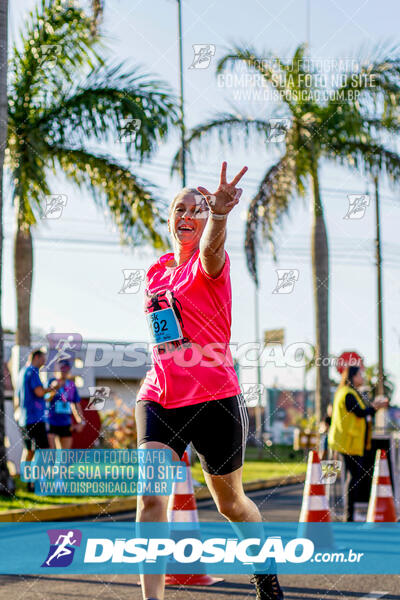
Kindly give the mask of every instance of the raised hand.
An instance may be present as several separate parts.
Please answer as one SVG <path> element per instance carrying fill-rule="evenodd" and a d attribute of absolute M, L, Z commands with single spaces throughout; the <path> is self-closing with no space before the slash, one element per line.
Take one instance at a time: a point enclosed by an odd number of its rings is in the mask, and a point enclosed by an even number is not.
<path fill-rule="evenodd" d="M 243 167 L 229 184 L 226 179 L 227 163 L 225 160 L 222 164 L 219 187 L 215 193 L 211 194 L 206 188 L 200 186 L 196 188 L 205 198 L 211 212 L 211 213 L 221 215 L 227 215 L 239 201 L 243 191 L 242 188 L 237 188 L 236 185 L 241 179 L 249 167 Z"/>
<path fill-rule="evenodd" d="M 372 404 L 376 410 L 379 410 L 381 408 L 386 408 L 389 404 L 389 399 L 383 396 L 376 396 L 376 397 L 372 403 Z"/>

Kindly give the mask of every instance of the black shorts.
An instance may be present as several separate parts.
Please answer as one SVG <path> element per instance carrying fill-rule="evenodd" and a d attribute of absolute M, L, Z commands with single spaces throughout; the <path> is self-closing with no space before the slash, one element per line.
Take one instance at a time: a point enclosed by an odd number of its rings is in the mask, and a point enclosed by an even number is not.
<path fill-rule="evenodd" d="M 249 424 L 247 408 L 242 393 L 225 399 L 208 401 L 193 405 L 177 408 L 167 409 L 157 402 L 146 400 L 138 401 L 136 408 L 136 420 L 138 443 L 138 447 L 145 442 L 156 441 L 167 445 L 175 451 L 181 459 L 188 444 L 192 442 L 200 460 L 203 470 L 213 475 L 223 475 L 233 472 L 243 465 Z"/>
<path fill-rule="evenodd" d="M 35 423 L 32 423 L 25 426 L 21 427 L 21 431 L 24 443 L 27 450 L 44 449 L 48 449 L 49 447 L 48 439 L 47 437 L 46 426 L 44 422 L 39 422 Z"/>
<path fill-rule="evenodd" d="M 70 437 L 72 436 L 71 427 L 70 425 L 54 425 L 50 424 L 49 429 L 49 433 L 52 434 L 56 435 L 60 437 Z"/>

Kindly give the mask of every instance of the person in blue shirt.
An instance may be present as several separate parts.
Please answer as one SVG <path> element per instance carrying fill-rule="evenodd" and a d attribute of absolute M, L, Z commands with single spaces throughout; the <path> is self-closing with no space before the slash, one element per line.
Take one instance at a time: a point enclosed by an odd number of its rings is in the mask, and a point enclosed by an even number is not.
<path fill-rule="evenodd" d="M 56 390 L 50 392 L 48 417 L 49 427 L 49 431 L 48 435 L 50 448 L 57 448 L 56 441 L 59 441 L 59 447 L 69 450 L 72 446 L 72 428 L 81 431 L 84 425 L 84 421 L 80 407 L 80 398 L 73 380 L 70 376 L 71 364 L 69 360 L 60 360 L 58 363 L 60 374 L 59 378 L 50 380 L 49 385 L 56 383 Z M 75 417 L 76 424 L 72 426 L 72 415 Z"/>
<path fill-rule="evenodd" d="M 30 462 L 33 458 L 35 449 L 45 449 L 49 448 L 45 419 L 45 401 L 44 396 L 52 388 L 45 388 L 42 383 L 39 376 L 39 369 L 45 364 L 46 358 L 46 353 L 39 349 L 31 351 L 27 365 L 20 370 L 18 378 L 17 391 L 15 401 L 15 410 L 14 415 L 17 422 L 20 427 L 24 443 L 26 448 L 26 452 L 22 459 Z"/>

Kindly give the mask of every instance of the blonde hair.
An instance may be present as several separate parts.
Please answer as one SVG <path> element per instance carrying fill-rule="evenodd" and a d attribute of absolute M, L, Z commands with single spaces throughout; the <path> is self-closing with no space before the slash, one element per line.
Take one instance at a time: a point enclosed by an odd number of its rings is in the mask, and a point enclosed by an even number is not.
<path fill-rule="evenodd" d="M 169 214 L 170 216 L 176 203 L 177 202 L 183 198 L 188 195 L 192 195 L 201 196 L 200 192 L 195 188 L 185 187 L 179 191 L 172 201 L 169 208 Z"/>

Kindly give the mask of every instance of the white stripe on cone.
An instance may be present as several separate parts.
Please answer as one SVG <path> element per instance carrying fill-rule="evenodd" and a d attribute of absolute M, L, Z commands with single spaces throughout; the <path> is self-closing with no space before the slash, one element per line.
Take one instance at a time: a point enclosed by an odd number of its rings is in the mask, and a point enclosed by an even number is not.
<path fill-rule="evenodd" d="M 308 521 L 309 513 L 315 511 L 327 511 L 329 514 L 329 507 L 327 498 L 325 494 L 317 495 L 310 495 L 310 485 L 321 484 L 322 474 L 322 470 L 320 462 L 313 463 L 313 454 L 311 450 L 308 457 L 307 471 L 305 484 L 299 522 L 304 522 Z M 323 487 L 324 491 L 325 493 L 325 487 Z"/>
<path fill-rule="evenodd" d="M 194 524 L 198 523 L 198 518 L 197 511 L 193 510 L 168 510 L 168 522 L 175 522 L 194 523 Z"/>
<path fill-rule="evenodd" d="M 391 485 L 385 484 L 378 484 L 377 495 L 377 497 L 383 498 L 382 497 L 388 498 L 386 497 L 392 497 L 393 494 Z"/>
<path fill-rule="evenodd" d="M 321 483 L 322 473 L 322 469 L 320 463 L 313 463 L 311 464 L 311 468 L 310 470 L 310 465 L 308 466 L 306 478 L 306 483 L 320 484 Z"/>
<path fill-rule="evenodd" d="M 377 512 L 377 503 L 380 498 L 393 498 L 392 486 L 389 484 L 380 484 L 379 479 L 381 476 L 390 477 L 390 475 L 387 457 L 383 458 L 380 450 L 378 450 L 376 456 L 370 497 L 366 521 L 369 522 L 382 521 L 382 516 L 378 510 Z"/>
<path fill-rule="evenodd" d="M 383 459 L 381 457 L 379 468 L 379 476 L 384 476 L 389 477 L 390 475 L 388 463 L 387 458 Z"/>
<path fill-rule="evenodd" d="M 197 510 L 187 509 L 183 508 L 179 510 L 173 510 L 175 496 L 186 495 L 190 495 L 194 497 L 194 490 L 190 466 L 186 465 L 186 477 L 185 481 L 178 481 L 173 483 L 172 493 L 169 499 L 167 513 L 169 522 L 198 522 Z"/>
<path fill-rule="evenodd" d="M 180 481 L 174 482 L 173 487 L 173 495 L 194 494 L 193 481 L 192 483 L 191 471 L 190 467 L 186 466 L 186 477 L 185 481 Z"/>
<path fill-rule="evenodd" d="M 308 501 L 308 511 L 313 511 L 328 510 L 328 504 L 325 496 L 309 496 Z"/>

